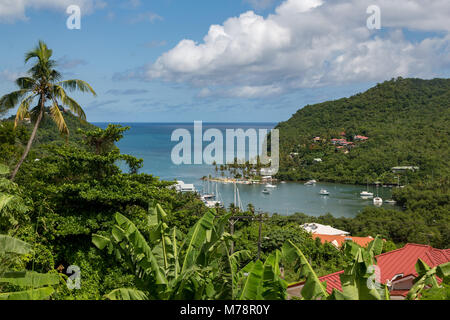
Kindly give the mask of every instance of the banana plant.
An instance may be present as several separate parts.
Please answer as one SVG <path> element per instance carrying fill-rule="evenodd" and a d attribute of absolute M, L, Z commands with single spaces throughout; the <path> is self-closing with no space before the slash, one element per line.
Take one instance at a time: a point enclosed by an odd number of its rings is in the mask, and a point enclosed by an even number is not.
<path fill-rule="evenodd" d="M 18 239 L 5 235 L 0 235 L 0 266 L 2 266 L 0 270 L 0 300 L 41 300 L 48 299 L 55 291 L 53 287 L 59 284 L 61 280 L 60 276 L 57 274 L 50 274 L 52 273 L 43 274 L 31 271 L 23 271 L 19 272 L 15 271 L 6 271 L 7 266 L 13 263 L 15 258 L 19 255 L 29 254 L 32 252 L 31 245 Z M 19 288 L 22 290 L 10 292 L 2 292 L 1 285 L 5 285 L 5 284 Z"/>
<path fill-rule="evenodd" d="M 9 168 L 1 163 L 0 165 L 0 233 L 10 233 L 13 228 L 17 227 L 19 220 L 27 220 L 26 213 L 28 212 L 29 208 L 24 204 L 24 200 L 19 196 L 19 189 L 17 185 L 4 177 L 5 175 L 9 174 Z"/>
<path fill-rule="evenodd" d="M 344 273 L 340 275 L 341 284 L 342 288 L 342 292 L 334 290 L 329 299 L 344 300 L 389 300 L 389 294 L 387 286 L 381 283 L 377 277 L 377 269 L 375 256 L 381 254 L 383 246 L 383 240 L 377 236 L 368 246 L 367 248 L 363 248 L 350 241 L 345 243 L 344 248 L 344 254 L 352 259 L 351 263 L 344 269 Z"/>
<path fill-rule="evenodd" d="M 287 283 L 283 278 L 280 270 L 282 255 L 280 250 L 276 250 L 268 256 L 265 262 L 259 260 L 250 262 L 239 273 L 241 283 L 242 281 L 241 289 L 237 296 L 233 298 L 240 300 L 285 300 L 287 297 Z"/>
<path fill-rule="evenodd" d="M 328 294 L 326 289 L 326 285 L 321 282 L 305 256 L 299 248 L 289 240 L 284 245 L 282 249 L 283 256 L 285 260 L 291 262 L 295 262 L 295 272 L 301 271 L 300 272 L 299 276 L 306 279 L 305 284 L 302 289 L 301 294 L 303 300 L 327 299 L 329 295 Z"/>
<path fill-rule="evenodd" d="M 419 276 L 414 280 L 414 284 L 411 288 L 407 295 L 406 300 L 415 300 L 419 298 L 421 294 L 428 288 L 440 288 L 439 284 L 436 278 L 436 276 L 440 278 L 444 282 L 449 280 L 450 276 L 450 262 L 438 266 L 431 269 L 423 260 L 419 259 L 416 265 L 416 270 Z"/>

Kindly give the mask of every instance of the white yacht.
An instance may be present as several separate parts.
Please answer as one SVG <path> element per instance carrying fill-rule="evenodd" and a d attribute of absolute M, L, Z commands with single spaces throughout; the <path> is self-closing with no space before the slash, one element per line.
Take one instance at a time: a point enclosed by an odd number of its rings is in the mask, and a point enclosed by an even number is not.
<path fill-rule="evenodd" d="M 273 185 L 269 183 L 267 184 L 266 184 L 265 188 L 273 188 L 273 189 L 278 187 L 274 185 Z"/>
<path fill-rule="evenodd" d="M 373 200 L 374 205 L 379 206 L 381 206 L 383 203 L 383 199 L 380 197 L 375 197 Z"/>
<path fill-rule="evenodd" d="M 315 180 L 310 180 L 306 182 L 305 185 L 314 185 L 318 182 Z"/>
<path fill-rule="evenodd" d="M 361 197 L 366 199 L 371 198 L 375 197 L 374 196 L 374 194 L 368 191 L 362 191 L 360 194 Z"/>
<path fill-rule="evenodd" d="M 330 192 L 324 189 L 321 189 L 320 194 L 320 195 L 325 196 L 331 195 L 330 194 Z"/>
<path fill-rule="evenodd" d="M 374 205 L 377 206 L 381 206 L 383 204 L 383 200 L 379 195 L 378 190 L 379 186 L 379 182 L 376 182 L 377 186 L 377 195 L 373 200 Z"/>
<path fill-rule="evenodd" d="M 388 204 L 395 205 L 397 202 L 395 200 L 391 199 L 384 201 Z"/>
<path fill-rule="evenodd" d="M 360 196 L 364 199 L 369 199 L 374 197 L 374 193 L 368 191 L 369 189 L 369 184 L 367 180 L 367 187 L 366 191 L 362 191 L 360 194 Z"/>

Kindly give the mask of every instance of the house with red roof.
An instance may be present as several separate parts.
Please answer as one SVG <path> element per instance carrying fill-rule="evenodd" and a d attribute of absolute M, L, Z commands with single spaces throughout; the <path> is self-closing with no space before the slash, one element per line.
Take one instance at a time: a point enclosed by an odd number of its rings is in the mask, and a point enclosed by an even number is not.
<path fill-rule="evenodd" d="M 352 241 L 354 242 L 362 247 L 367 247 L 369 243 L 373 241 L 375 239 L 374 238 L 370 236 L 366 237 L 357 237 L 338 235 L 315 234 L 314 234 L 312 234 L 313 239 L 319 238 L 323 244 L 327 242 L 331 243 L 331 244 L 337 248 L 341 248 L 346 241 Z"/>
<path fill-rule="evenodd" d="M 369 137 L 364 136 L 360 135 L 356 135 L 354 138 L 355 141 L 365 141 L 369 140 Z"/>
<path fill-rule="evenodd" d="M 445 263 L 450 262 L 450 249 L 436 249 L 430 246 L 417 244 L 407 244 L 402 248 L 376 256 L 377 264 L 380 269 L 380 280 L 382 284 L 387 284 L 390 292 L 391 300 L 403 300 L 413 285 L 413 281 L 418 275 L 415 268 L 416 263 L 420 259 L 432 268 Z M 327 291 L 330 295 L 334 289 L 342 291 L 340 276 L 344 272 L 343 270 L 338 272 L 324 276 L 319 278 L 320 282 L 327 282 Z M 289 286 L 287 290 L 289 297 L 293 296 L 300 297 L 305 282 L 304 281 Z M 443 280 L 437 279 L 439 283 Z"/>

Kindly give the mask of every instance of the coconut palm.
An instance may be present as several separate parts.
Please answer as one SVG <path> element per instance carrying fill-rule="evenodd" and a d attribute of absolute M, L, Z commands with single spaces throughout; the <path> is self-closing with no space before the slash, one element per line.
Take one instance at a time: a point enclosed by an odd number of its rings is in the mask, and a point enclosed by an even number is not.
<path fill-rule="evenodd" d="M 73 91 L 90 92 L 96 97 L 96 93 L 88 83 L 81 80 L 67 80 L 61 81 L 62 75 L 55 69 L 56 61 L 51 59 L 53 53 L 42 40 L 39 43 L 37 47 L 25 55 L 25 63 L 32 59 L 36 59 L 35 63 L 28 72 L 27 76 L 19 78 L 15 81 L 19 89 L 3 96 L 0 100 L 0 110 L 7 110 L 19 105 L 15 120 L 15 126 L 26 117 L 30 117 L 34 120 L 35 124 L 27 145 L 23 154 L 12 174 L 11 180 L 14 180 L 18 171 L 26 158 L 30 150 L 40 124 L 45 112 L 45 105 L 48 100 L 50 104 L 50 113 L 53 120 L 56 124 L 61 134 L 68 136 L 69 131 L 59 106 L 59 103 L 67 107 L 82 120 L 86 120 L 86 116 L 80 105 L 72 98 L 68 96 L 65 90 Z M 32 108 L 34 100 L 38 100 L 38 104 Z"/>

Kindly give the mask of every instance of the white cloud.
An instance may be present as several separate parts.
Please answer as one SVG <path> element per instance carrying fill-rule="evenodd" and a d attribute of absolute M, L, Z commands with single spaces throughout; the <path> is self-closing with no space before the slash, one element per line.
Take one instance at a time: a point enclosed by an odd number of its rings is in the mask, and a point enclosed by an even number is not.
<path fill-rule="evenodd" d="M 286 0 L 269 16 L 263 17 L 250 11 L 228 19 L 221 25 L 212 25 L 201 43 L 186 39 L 179 42 L 177 46 L 161 55 L 155 62 L 145 68 L 144 75 L 148 80 L 157 79 L 175 82 L 184 82 L 199 88 L 208 88 L 200 92 L 199 96 L 209 96 L 217 92 L 224 92 L 235 97 L 253 97 L 277 94 L 298 88 L 350 83 L 360 81 L 380 81 L 399 76 L 411 76 L 432 77 L 442 68 L 450 67 L 449 54 L 450 38 L 449 33 L 450 1 L 446 0 L 322 0 Z M 366 26 L 367 15 L 366 10 L 369 5 L 378 5 L 381 9 L 383 31 L 368 30 Z M 431 32 L 428 37 L 419 41 L 405 36 L 404 30 Z"/>
<path fill-rule="evenodd" d="M 96 9 L 101 9 L 106 6 L 106 2 L 102 0 L 0 0 L 0 23 L 11 23 L 17 20 L 24 20 L 28 19 L 25 12 L 29 9 L 39 10 L 37 9 L 49 9 L 64 12 L 69 5 L 76 5 L 80 6 L 82 14 L 90 14 Z"/>

